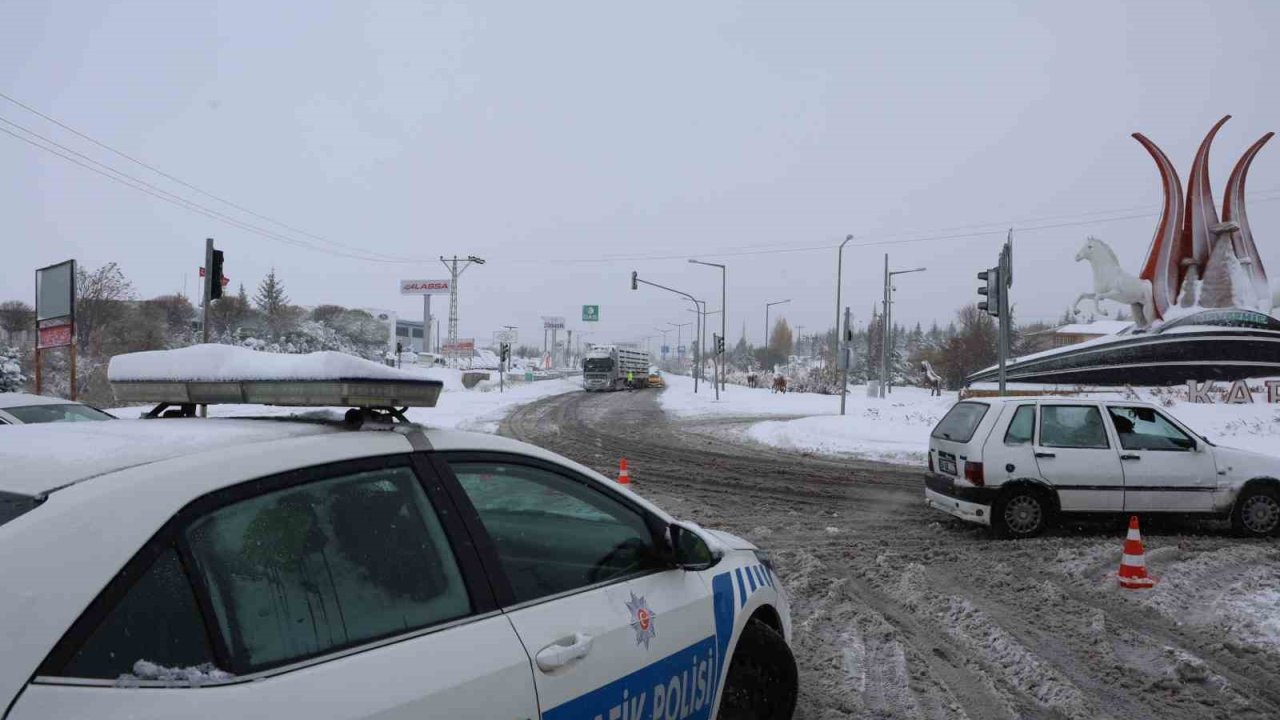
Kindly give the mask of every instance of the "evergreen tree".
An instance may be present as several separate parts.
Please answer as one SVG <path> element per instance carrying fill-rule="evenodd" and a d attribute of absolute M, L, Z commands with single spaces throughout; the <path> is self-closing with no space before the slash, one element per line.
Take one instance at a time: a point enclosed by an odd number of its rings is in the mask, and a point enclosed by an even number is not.
<path fill-rule="evenodd" d="M 273 267 L 261 282 L 253 301 L 255 306 L 261 313 L 267 329 L 272 338 L 277 338 L 290 329 L 296 319 L 297 314 L 289 305 L 289 300 L 282 281 L 278 278 Z"/>

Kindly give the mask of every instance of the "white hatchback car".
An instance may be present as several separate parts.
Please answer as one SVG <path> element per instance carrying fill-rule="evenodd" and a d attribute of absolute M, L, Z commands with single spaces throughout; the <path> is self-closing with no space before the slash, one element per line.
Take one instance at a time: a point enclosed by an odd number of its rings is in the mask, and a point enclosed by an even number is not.
<path fill-rule="evenodd" d="M 1058 398 L 1001 397 L 964 400 L 956 404 L 931 432 L 925 495 L 927 505 L 963 519 L 990 526 L 999 534 L 1012 537 L 1034 537 L 1061 513 L 1177 513 L 1228 516 L 1237 532 L 1255 536 L 1280 535 L 1280 458 L 1220 446 L 1193 432 L 1166 412 L 1148 403 Z"/>
<path fill-rule="evenodd" d="M 679 523 L 649 502 L 591 470 L 547 451 L 509 439 L 402 424 L 352 430 L 338 421 L 166 418 L 16 427 L 0 433 L 0 702 L 6 719 L 213 718 L 629 718 L 792 717 L 797 686 L 788 603 L 764 553 L 733 535 Z"/>

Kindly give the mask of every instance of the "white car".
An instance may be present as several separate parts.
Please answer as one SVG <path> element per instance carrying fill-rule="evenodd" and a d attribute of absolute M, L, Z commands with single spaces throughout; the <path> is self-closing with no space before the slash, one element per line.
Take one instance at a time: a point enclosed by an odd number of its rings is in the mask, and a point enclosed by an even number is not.
<path fill-rule="evenodd" d="M 59 398 L 19 393 L 0 393 L 0 426 L 54 422 L 72 422 L 106 420 L 114 419 L 112 415 L 92 407 L 77 402 Z"/>
<path fill-rule="evenodd" d="M 150 718 L 494 719 L 791 717 L 798 689 L 787 600 L 764 552 L 732 535 L 678 522 L 644 499 L 587 468 L 539 448 L 504 438 L 400 424 L 353 429 L 339 421 L 162 418 L 18 427 L 0 433 L 0 702 L 7 720 Z"/>
<path fill-rule="evenodd" d="M 1039 534 L 1061 513 L 1177 513 L 1228 516 L 1237 532 L 1254 536 L 1280 535 L 1280 458 L 1215 445 L 1154 405 L 1140 402 L 1057 398 L 1002 397 L 965 400 L 956 404 L 931 432 L 925 495 L 927 505 L 963 519 L 990 526 L 1000 535 L 1025 538 Z"/>

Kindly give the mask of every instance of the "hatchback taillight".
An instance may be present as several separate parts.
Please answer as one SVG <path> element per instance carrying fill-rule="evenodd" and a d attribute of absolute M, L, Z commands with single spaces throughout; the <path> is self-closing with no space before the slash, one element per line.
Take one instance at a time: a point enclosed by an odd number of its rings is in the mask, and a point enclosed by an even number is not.
<path fill-rule="evenodd" d="M 979 462 L 966 461 L 964 468 L 965 479 L 976 486 L 984 486 L 984 481 L 983 463 Z"/>

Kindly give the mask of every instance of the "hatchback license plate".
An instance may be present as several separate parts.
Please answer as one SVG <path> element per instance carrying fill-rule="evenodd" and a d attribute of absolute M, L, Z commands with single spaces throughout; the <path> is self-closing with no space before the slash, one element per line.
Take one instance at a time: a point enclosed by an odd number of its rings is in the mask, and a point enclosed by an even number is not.
<path fill-rule="evenodd" d="M 939 465 L 941 472 L 948 474 L 953 476 L 957 474 L 957 467 L 955 461 L 949 458 L 940 456 L 939 461 Z"/>

